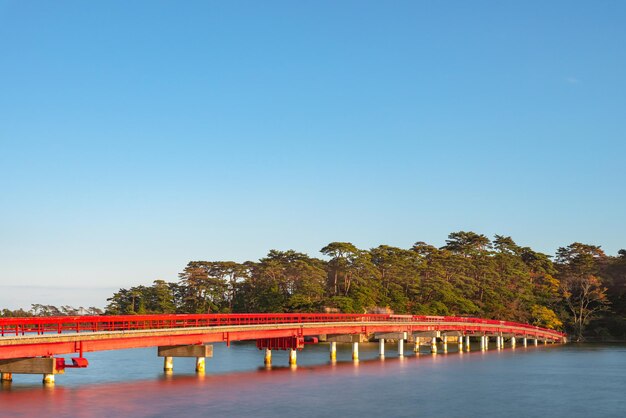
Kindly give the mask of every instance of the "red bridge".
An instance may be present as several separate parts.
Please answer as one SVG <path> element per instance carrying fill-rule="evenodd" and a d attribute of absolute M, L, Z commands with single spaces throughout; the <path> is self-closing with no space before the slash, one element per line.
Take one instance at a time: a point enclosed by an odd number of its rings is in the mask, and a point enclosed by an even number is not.
<path fill-rule="evenodd" d="M 45 383 L 54 383 L 54 375 L 72 367 L 87 367 L 88 363 L 83 356 L 85 352 L 150 347 L 158 347 L 158 355 L 164 358 L 165 372 L 173 370 L 173 357 L 196 357 L 196 371 L 204 372 L 205 357 L 212 357 L 212 346 L 206 343 L 256 340 L 258 349 L 265 349 L 265 363 L 271 363 L 271 349 L 290 350 L 290 364 L 296 364 L 296 352 L 308 343 L 329 342 L 331 360 L 336 359 L 336 343 L 352 343 L 352 358 L 358 361 L 358 344 L 373 338 L 379 341 L 381 357 L 385 355 L 385 339 L 397 340 L 399 356 L 404 355 L 404 341 L 414 342 L 414 351 L 419 354 L 421 345 L 428 345 L 432 354 L 448 352 L 448 343 L 458 345 L 457 351 L 470 351 L 472 339 L 482 351 L 489 349 L 489 339 L 495 339 L 496 349 L 503 349 L 507 340 L 511 347 L 515 347 L 518 339 L 525 348 L 531 340 L 532 345 L 566 342 L 566 335 L 560 332 L 520 323 L 463 317 L 368 314 L 195 314 L 167 315 L 92 316 L 13 318 L 0 318 L 0 369 L 3 381 L 11 381 L 13 373 L 43 374 Z M 62 358 L 53 357 L 65 354 L 75 354 L 71 366 Z"/>

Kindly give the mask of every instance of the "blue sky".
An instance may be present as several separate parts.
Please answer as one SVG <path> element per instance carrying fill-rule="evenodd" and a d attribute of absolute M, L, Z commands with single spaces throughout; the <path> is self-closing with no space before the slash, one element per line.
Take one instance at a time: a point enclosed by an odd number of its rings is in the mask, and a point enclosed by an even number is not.
<path fill-rule="evenodd" d="M 626 3 L 569 1 L 343 2 L 168 2 L 0 1 L 0 307 L 49 302 L 30 299 L 28 292 L 11 286 L 44 286 L 51 303 L 103 305 L 112 288 L 150 283 L 156 279 L 174 280 L 189 259 L 242 260 L 261 258 L 270 249 L 294 249 L 314 255 L 329 241 L 350 241 L 363 249 L 385 244 L 409 248 L 416 240 L 442 245 L 448 233 L 460 230 L 512 236 L 518 243 L 549 253 L 576 240 L 602 246 L 610 255 L 626 247 L 626 195 L 624 191 L 626 144 Z"/>

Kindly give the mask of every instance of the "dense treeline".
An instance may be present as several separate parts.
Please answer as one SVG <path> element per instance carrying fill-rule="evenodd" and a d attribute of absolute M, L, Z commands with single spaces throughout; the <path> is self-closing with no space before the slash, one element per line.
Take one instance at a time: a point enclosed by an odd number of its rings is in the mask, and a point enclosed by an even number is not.
<path fill-rule="evenodd" d="M 524 322 L 555 329 L 565 329 L 578 338 L 626 339 L 626 251 L 621 250 L 618 257 L 607 256 L 599 247 L 577 243 L 559 249 L 555 258 L 518 245 L 509 237 L 495 235 L 493 241 L 480 234 L 460 231 L 450 234 L 445 246 L 438 248 L 420 241 L 408 250 L 384 245 L 368 250 L 359 249 L 350 243 L 332 242 L 320 250 L 327 260 L 318 259 L 299 252 L 271 250 L 266 257 L 255 262 L 209 261 L 191 261 L 181 273 L 177 284 L 158 280 L 151 286 L 138 286 L 120 290 L 111 297 L 105 312 L 111 314 L 241 312 L 387 312 L 436 315 L 468 315 Z"/>
<path fill-rule="evenodd" d="M 0 317 L 21 317 L 44 316 L 69 316 L 92 315 L 102 315 L 104 310 L 94 307 L 85 308 L 83 307 L 76 308 L 68 305 L 64 305 L 59 307 L 52 305 L 32 304 L 30 310 L 19 309 L 15 310 L 3 309 L 0 312 Z"/>

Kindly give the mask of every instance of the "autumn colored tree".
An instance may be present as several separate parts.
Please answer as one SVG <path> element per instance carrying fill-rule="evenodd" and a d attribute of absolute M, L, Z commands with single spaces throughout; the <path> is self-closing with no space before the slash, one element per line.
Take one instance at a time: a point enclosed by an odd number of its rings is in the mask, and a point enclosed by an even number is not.
<path fill-rule="evenodd" d="M 572 317 L 572 322 L 576 340 L 580 342 L 584 338 L 583 333 L 586 327 L 594 316 L 601 312 L 608 310 L 609 301 L 607 297 L 606 290 L 599 274 L 608 259 L 600 247 L 578 243 L 574 243 L 566 247 L 560 247 L 557 252 L 557 261 L 559 265 L 561 290 L 563 298 Z"/>

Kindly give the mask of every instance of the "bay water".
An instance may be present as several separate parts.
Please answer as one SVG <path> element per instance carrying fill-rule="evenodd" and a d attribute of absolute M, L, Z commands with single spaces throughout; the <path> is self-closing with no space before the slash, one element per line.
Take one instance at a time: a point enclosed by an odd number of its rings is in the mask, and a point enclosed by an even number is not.
<path fill-rule="evenodd" d="M 405 346 L 405 357 L 398 358 L 396 345 L 388 344 L 385 360 L 378 358 L 378 344 L 360 344 L 360 361 L 351 361 L 351 345 L 338 344 L 337 362 L 331 364 L 327 344 L 308 345 L 298 355 L 298 367 L 289 367 L 287 352 L 274 351 L 272 368 L 263 366 L 264 353 L 250 343 L 234 343 L 230 347 L 215 343 L 213 358 L 207 359 L 205 375 L 196 375 L 194 359 L 175 359 L 173 375 L 166 375 L 162 370 L 164 361 L 156 356 L 156 348 L 86 353 L 90 363 L 88 369 L 68 369 L 65 374 L 56 376 L 56 384 L 52 387 L 42 385 L 41 376 L 15 375 L 12 384 L 4 383 L 0 389 L 0 417 L 280 417 L 581 417 L 626 417 L 626 345 L 576 344 L 521 347 L 463 353 L 452 350 L 446 354 L 430 355 L 424 346 L 420 355 L 414 355 L 409 344 Z"/>

